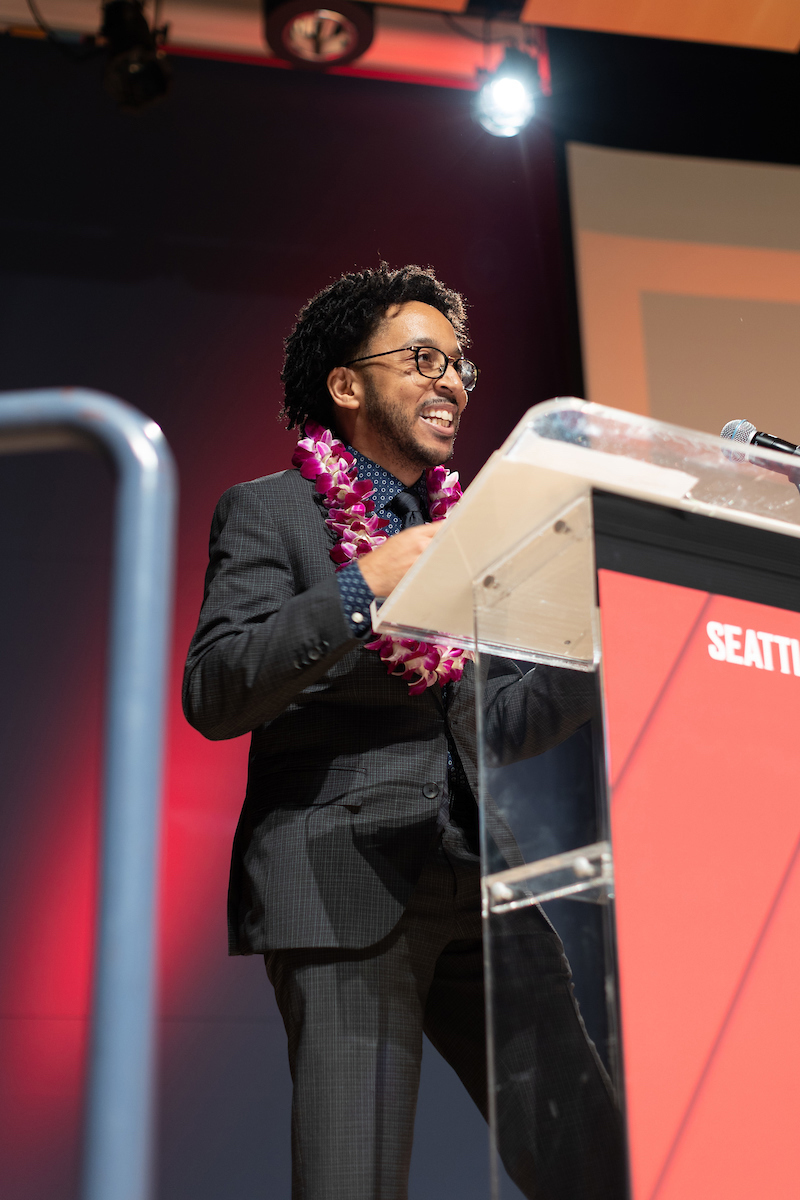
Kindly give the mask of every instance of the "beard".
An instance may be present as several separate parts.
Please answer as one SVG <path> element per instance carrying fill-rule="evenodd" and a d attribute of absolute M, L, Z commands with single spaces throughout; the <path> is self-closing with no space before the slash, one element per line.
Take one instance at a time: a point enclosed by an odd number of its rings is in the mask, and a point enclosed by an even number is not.
<path fill-rule="evenodd" d="M 415 467 L 425 469 L 441 465 L 452 458 L 455 438 L 450 446 L 438 449 L 420 442 L 416 432 L 416 423 L 420 414 L 430 402 L 426 401 L 410 412 L 386 401 L 378 390 L 366 379 L 364 397 L 364 410 L 372 428 L 376 431 L 389 449 Z M 458 428 L 459 418 L 455 417 L 456 433 Z"/>

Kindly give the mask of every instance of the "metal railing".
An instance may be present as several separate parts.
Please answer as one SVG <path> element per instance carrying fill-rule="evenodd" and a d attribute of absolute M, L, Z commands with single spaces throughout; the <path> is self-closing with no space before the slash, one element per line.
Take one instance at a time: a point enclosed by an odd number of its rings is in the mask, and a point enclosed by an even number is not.
<path fill-rule="evenodd" d="M 156 897 L 165 697 L 173 585 L 176 478 L 173 458 L 160 428 L 136 409 L 115 399 L 87 390 L 65 389 L 10 393 L 0 396 L 0 454 L 68 448 L 99 448 L 111 459 L 117 474 L 116 509 L 104 745 L 100 903 L 95 962 L 82 1200 L 148 1200 L 152 1192 L 156 973 L 155 960 Z"/>

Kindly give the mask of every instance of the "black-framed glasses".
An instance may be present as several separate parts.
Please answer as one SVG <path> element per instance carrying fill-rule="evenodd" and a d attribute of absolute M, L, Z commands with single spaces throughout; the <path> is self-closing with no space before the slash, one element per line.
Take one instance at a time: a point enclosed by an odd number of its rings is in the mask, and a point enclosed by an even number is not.
<path fill-rule="evenodd" d="M 413 352 L 417 371 L 425 377 L 437 379 L 443 377 L 447 370 L 449 364 L 452 364 L 465 390 L 470 393 L 476 385 L 479 372 L 474 363 L 463 357 L 455 358 L 434 347 L 428 346 L 404 346 L 396 349 L 362 357 L 345 363 L 344 366 L 349 366 L 399 352 Z"/>

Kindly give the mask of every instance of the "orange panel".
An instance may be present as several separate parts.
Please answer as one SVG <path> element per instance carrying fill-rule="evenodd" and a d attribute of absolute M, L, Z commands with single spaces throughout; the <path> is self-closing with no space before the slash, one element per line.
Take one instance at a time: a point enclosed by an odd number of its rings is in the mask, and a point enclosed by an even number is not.
<path fill-rule="evenodd" d="M 600 570 L 604 686 L 607 710 L 622 1016 L 634 1200 L 740 1200 L 757 1195 L 783 1200 L 800 1195 L 800 1158 L 790 1134 L 797 1122 L 796 1081 L 800 1074 L 800 977 L 796 949 L 800 926 L 800 741 L 800 614 Z M 797 641 L 773 646 L 772 671 L 759 632 Z M 751 632 L 745 666 L 745 637 Z"/>
<path fill-rule="evenodd" d="M 640 293 L 647 291 L 684 295 L 715 296 L 800 304 L 800 252 L 621 236 L 584 230 L 579 233 L 578 244 L 582 336 L 589 398 L 594 402 L 645 414 L 650 413 Z"/>
<path fill-rule="evenodd" d="M 661 0 L 526 0 L 520 17 L 523 22 L 644 36 L 708 42 L 789 51 L 794 51 L 800 43 L 800 9 L 794 0 L 671 0 L 668 4 Z"/>
<path fill-rule="evenodd" d="M 470 0 L 429 0 L 429 3 L 424 0 L 392 0 L 392 7 L 406 7 L 421 10 L 430 10 L 440 12 L 463 13 L 466 9 Z"/>

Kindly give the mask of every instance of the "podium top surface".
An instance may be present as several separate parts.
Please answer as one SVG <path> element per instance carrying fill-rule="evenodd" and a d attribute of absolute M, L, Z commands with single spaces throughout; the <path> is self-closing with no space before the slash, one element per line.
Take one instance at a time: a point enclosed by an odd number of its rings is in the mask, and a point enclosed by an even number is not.
<path fill-rule="evenodd" d="M 575 399 L 559 399 L 532 407 L 485 465 L 428 549 L 380 609 L 376 627 L 382 631 L 472 646 L 475 639 L 473 586 L 491 573 L 519 574 L 521 557 L 539 538 L 538 558 L 552 560 L 557 552 L 541 550 L 562 512 L 573 512 L 571 534 L 575 526 L 570 587 L 565 576 L 560 595 L 568 604 L 576 587 L 583 588 L 591 566 L 591 519 L 587 502 L 593 488 L 800 538 L 800 493 L 793 479 L 800 481 L 800 459 L 657 421 L 653 419 Z M 519 649 L 519 639 L 510 639 L 506 653 Z"/>

